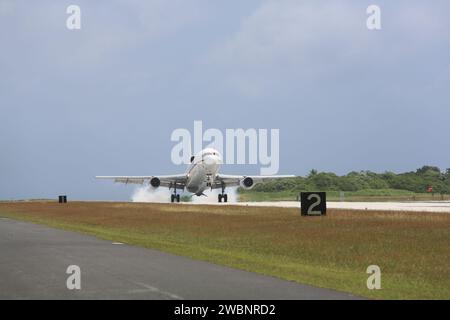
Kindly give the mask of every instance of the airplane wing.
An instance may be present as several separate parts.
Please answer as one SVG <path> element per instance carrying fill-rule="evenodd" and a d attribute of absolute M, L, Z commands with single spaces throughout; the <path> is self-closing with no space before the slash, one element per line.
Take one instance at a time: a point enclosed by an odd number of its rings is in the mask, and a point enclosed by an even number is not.
<path fill-rule="evenodd" d="M 218 174 L 214 180 L 213 188 L 220 188 L 223 186 L 229 187 L 232 186 L 241 186 L 245 188 L 252 188 L 255 184 L 272 180 L 277 179 L 290 178 L 294 178 L 296 175 L 280 175 L 262 176 L 230 175 Z"/>
<path fill-rule="evenodd" d="M 180 189 L 185 187 L 187 179 L 186 174 L 179 174 L 177 175 L 151 176 L 96 176 L 96 179 L 103 179 L 114 180 L 115 183 L 136 184 L 140 184 L 149 183 L 153 186 L 161 186 L 171 188 L 176 184 L 177 188 Z"/>

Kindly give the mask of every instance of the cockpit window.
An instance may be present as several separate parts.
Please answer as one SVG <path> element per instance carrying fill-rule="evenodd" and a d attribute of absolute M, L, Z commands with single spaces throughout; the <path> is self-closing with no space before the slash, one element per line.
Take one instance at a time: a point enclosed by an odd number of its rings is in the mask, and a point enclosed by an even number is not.
<path fill-rule="evenodd" d="M 207 152 L 203 154 L 203 157 L 213 155 L 218 155 L 218 153 L 216 152 Z"/>

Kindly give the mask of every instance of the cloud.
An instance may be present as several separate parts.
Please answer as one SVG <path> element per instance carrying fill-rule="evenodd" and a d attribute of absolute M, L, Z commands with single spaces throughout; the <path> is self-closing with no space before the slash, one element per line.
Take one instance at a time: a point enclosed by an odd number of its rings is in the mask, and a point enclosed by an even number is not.
<path fill-rule="evenodd" d="M 23 1 L 14 2 L 7 0 L 1 0 L 0 5 L 0 14 L 5 17 L 0 23 L 0 35 L 9 37 L 13 34 L 8 51 L 0 54 L 2 58 L 9 53 L 16 54 L 18 49 L 22 49 L 21 55 L 29 57 L 25 60 L 39 60 L 50 62 L 54 68 L 59 68 L 69 65 L 75 66 L 81 71 L 103 66 L 129 52 L 133 52 L 154 46 L 154 50 L 158 50 L 159 42 L 163 42 L 185 29 L 203 19 L 203 9 L 196 7 L 185 1 L 177 0 L 166 1 L 162 0 L 141 1 L 132 0 L 125 3 L 121 1 L 99 2 L 82 0 L 77 2 L 81 10 L 81 30 L 67 30 L 66 25 L 66 20 L 69 16 L 65 9 L 73 2 L 67 1 L 51 1 L 45 0 L 33 4 Z"/>
<path fill-rule="evenodd" d="M 360 41 L 364 23 L 364 14 L 359 22 L 355 17 L 359 14 L 354 6 L 335 1 L 324 3 L 320 3 L 316 1 L 305 1 L 288 0 L 284 1 L 267 1 L 254 12 L 243 20 L 240 28 L 235 34 L 215 47 L 208 56 L 208 62 L 216 67 L 225 69 L 229 83 L 233 83 L 245 93 L 254 94 L 261 94 L 271 87 L 278 76 L 288 74 L 293 72 L 311 76 L 318 71 L 317 67 L 321 64 L 325 67 L 334 62 L 356 49 L 354 43 Z"/>
<path fill-rule="evenodd" d="M 289 61 L 297 61 L 302 60 L 316 48 L 322 48 L 324 44 L 321 40 L 326 37 L 336 42 L 344 40 L 354 42 L 355 30 L 362 29 L 350 17 L 355 15 L 355 7 L 347 5 L 341 5 L 335 2 L 325 4 L 319 4 L 311 1 L 307 2 L 303 1 L 285 0 L 287 1 L 268 1 L 242 22 L 241 29 L 220 47 L 216 50 L 217 58 L 226 60 L 236 58 L 238 62 L 249 65 L 255 65 L 259 66 L 282 58 Z"/>
<path fill-rule="evenodd" d="M 3 0 L 1 1 L 0 2 L 0 16 L 5 16 L 9 15 L 13 12 L 14 8 L 14 2 L 11 0 Z"/>
<path fill-rule="evenodd" d="M 378 63 L 389 69 L 391 65 L 398 64 L 398 60 L 411 55 L 411 51 L 429 50 L 429 46 L 436 45 L 436 39 L 442 40 L 448 28 L 448 22 L 442 14 L 442 6 L 405 2 L 401 4 L 385 4 L 382 8 L 382 22 L 384 27 L 382 31 L 369 31 L 366 27 L 366 10 L 368 3 L 348 1 L 322 1 L 270 0 L 265 2 L 251 14 L 244 18 L 238 31 L 226 39 L 216 44 L 206 57 L 206 64 L 221 74 L 227 88 L 251 97 L 264 97 L 272 92 L 289 90 L 293 83 L 308 85 L 329 80 L 336 81 L 336 76 L 346 76 L 362 68 Z"/>

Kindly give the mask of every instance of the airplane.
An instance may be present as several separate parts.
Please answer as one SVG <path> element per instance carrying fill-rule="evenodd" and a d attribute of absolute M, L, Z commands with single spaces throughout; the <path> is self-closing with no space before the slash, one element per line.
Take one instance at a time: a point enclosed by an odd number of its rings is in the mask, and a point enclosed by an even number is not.
<path fill-rule="evenodd" d="M 180 202 L 180 194 L 176 192 L 179 190 L 185 190 L 197 196 L 205 195 L 204 191 L 208 189 L 221 189 L 221 193 L 217 195 L 219 203 L 228 201 L 228 197 L 225 191 L 226 187 L 239 186 L 245 189 L 249 189 L 253 188 L 255 184 L 275 179 L 296 177 L 293 175 L 252 176 L 240 175 L 229 175 L 219 174 L 219 169 L 222 162 L 222 158 L 219 152 L 212 148 L 205 148 L 196 155 L 191 157 L 191 162 L 185 174 L 154 176 L 96 176 L 97 179 L 110 179 L 117 183 L 147 184 L 151 187 L 155 189 L 159 187 L 166 187 L 173 190 L 171 197 L 171 202 Z"/>

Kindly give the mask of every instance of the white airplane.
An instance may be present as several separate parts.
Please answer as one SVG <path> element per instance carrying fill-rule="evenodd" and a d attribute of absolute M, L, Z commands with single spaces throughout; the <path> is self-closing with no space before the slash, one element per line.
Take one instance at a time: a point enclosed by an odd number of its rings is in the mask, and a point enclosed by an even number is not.
<path fill-rule="evenodd" d="M 111 179 L 118 183 L 149 184 L 152 188 L 167 187 L 174 190 L 171 196 L 171 202 L 180 202 L 180 196 L 176 190 L 185 190 L 198 196 L 204 195 L 205 189 L 217 189 L 221 188 L 221 194 L 218 195 L 218 202 L 227 202 L 228 198 L 225 192 L 225 187 L 240 186 L 246 189 L 250 189 L 257 183 L 274 179 L 296 177 L 292 175 L 252 176 L 234 175 L 224 175 L 218 173 L 222 160 L 221 156 L 217 150 L 210 148 L 203 150 L 196 155 L 191 157 L 191 162 L 186 173 L 175 175 L 153 176 L 97 176 L 96 179 Z"/>

